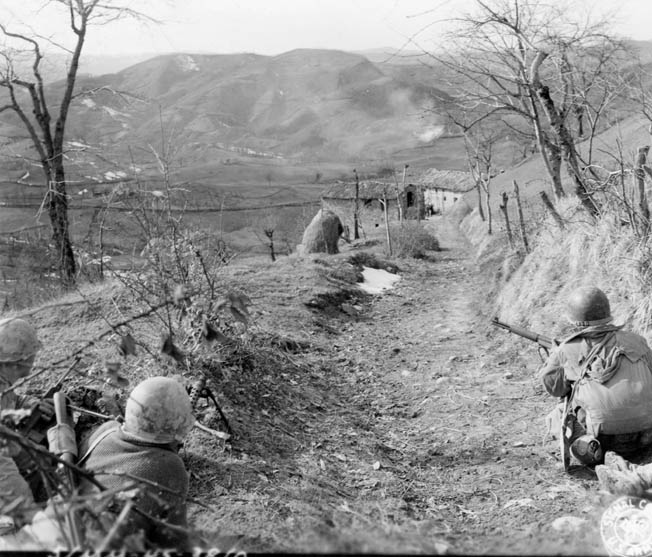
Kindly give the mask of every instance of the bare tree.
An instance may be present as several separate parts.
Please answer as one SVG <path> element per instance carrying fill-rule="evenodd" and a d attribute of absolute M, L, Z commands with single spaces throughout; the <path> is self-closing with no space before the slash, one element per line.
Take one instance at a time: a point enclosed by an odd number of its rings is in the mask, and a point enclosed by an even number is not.
<path fill-rule="evenodd" d="M 68 15 L 70 30 L 74 36 L 72 49 L 65 49 L 71 56 L 67 69 L 64 88 L 56 112 L 51 111 L 56 102 L 51 99 L 45 86 L 41 66 L 44 56 L 43 41 L 54 43 L 33 33 L 16 32 L 0 22 L 0 32 L 5 36 L 5 43 L 0 49 L 0 58 L 3 62 L 0 72 L 0 87 L 5 89 L 6 99 L 0 106 L 0 112 L 12 111 L 17 115 L 28 134 L 37 154 L 47 188 L 46 203 L 53 234 L 53 240 L 58 258 L 58 267 L 63 284 L 69 286 L 75 283 L 76 265 L 70 238 L 66 184 L 64 142 L 67 122 L 74 94 L 80 60 L 89 26 L 105 24 L 127 16 L 145 17 L 126 6 L 110 0 L 49 0 L 45 4 L 65 10 Z M 32 66 L 25 76 L 17 63 L 20 58 L 28 56 Z"/>
<path fill-rule="evenodd" d="M 616 95 L 618 69 L 625 47 L 607 33 L 608 21 L 582 21 L 565 12 L 563 7 L 540 3 L 535 0 L 476 0 L 476 13 L 462 18 L 454 32 L 456 50 L 434 58 L 451 72 L 453 99 L 461 112 L 466 114 L 469 128 L 481 122 L 491 123 L 498 120 L 517 131 L 523 123 L 533 132 L 556 198 L 565 196 L 561 172 L 564 163 L 573 182 L 575 192 L 585 207 L 593 214 L 597 211 L 591 192 L 591 167 L 576 148 L 578 138 L 591 138 L 598 131 L 600 118 Z"/>
<path fill-rule="evenodd" d="M 491 132 L 478 125 L 472 130 L 463 126 L 465 146 L 470 173 L 478 191 L 479 201 L 479 211 L 483 221 L 485 217 L 482 206 L 483 196 L 486 209 L 487 232 L 492 235 L 493 229 L 493 217 L 491 205 L 491 182 L 496 173 L 493 161 L 493 147 L 498 137 L 495 131 Z"/>

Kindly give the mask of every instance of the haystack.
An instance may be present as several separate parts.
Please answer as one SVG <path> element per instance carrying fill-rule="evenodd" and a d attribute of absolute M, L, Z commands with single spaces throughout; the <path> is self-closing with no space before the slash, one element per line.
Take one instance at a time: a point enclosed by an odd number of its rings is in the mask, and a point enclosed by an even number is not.
<path fill-rule="evenodd" d="M 299 249 L 299 254 L 318 253 L 322 253 L 335 254 L 339 252 L 338 247 L 339 238 L 344 229 L 340 218 L 333 212 L 329 210 L 320 210 L 315 216 L 304 232 L 302 243 Z"/>

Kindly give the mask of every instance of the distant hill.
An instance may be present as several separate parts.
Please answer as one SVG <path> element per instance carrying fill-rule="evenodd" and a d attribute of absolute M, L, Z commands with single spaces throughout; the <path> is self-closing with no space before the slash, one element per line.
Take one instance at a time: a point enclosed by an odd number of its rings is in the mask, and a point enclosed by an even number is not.
<path fill-rule="evenodd" d="M 396 153 L 412 153 L 408 157 L 428 158 L 429 154 L 419 150 L 433 146 L 447 132 L 438 113 L 437 98 L 444 94 L 436 88 L 436 79 L 429 82 L 390 75 L 362 55 L 340 51 L 299 49 L 276 56 L 249 54 L 213 55 L 178 54 L 158 56 L 113 73 L 99 76 L 80 76 L 76 90 L 93 92 L 76 98 L 68 126 L 68 137 L 76 152 L 76 159 L 88 158 L 82 174 L 92 172 L 90 155 L 98 155 L 125 167 L 133 155 L 140 166 L 149 145 L 160 151 L 163 131 L 184 167 L 220 163 L 237 164 L 244 159 L 274 166 L 335 161 L 349 166 L 357 161 L 368 160 L 389 164 L 406 157 Z M 55 93 L 62 89 L 59 81 L 52 86 Z M 447 154 L 439 152 L 440 161 L 447 160 Z M 459 156 L 454 165 L 462 164 Z"/>
<path fill-rule="evenodd" d="M 154 156 L 154 150 L 166 160 L 183 183 L 250 184 L 314 183 L 350 176 L 353 167 L 368 175 L 380 169 L 408 164 L 414 169 L 429 167 L 456 170 L 467 169 L 462 139 L 445 126 L 439 101 L 450 93 L 435 60 L 430 55 L 414 51 L 381 48 L 357 53 L 329 50 L 298 49 L 274 57 L 254 54 L 168 54 L 142 60 L 143 54 L 134 54 L 135 64 L 98 76 L 97 69 L 112 70 L 128 63 L 130 59 L 90 56 L 84 60 L 68 125 L 69 155 L 68 174 L 71 179 L 82 181 L 120 178 L 138 172 L 147 173 L 158 172 L 159 163 Z M 16 116 L 6 112 L 0 114 L 0 142 L 5 153 L 27 153 L 30 145 Z M 508 140 L 495 151 L 498 167 L 506 169 L 521 160 L 523 152 Z M 4 162 L 0 178 L 15 179 L 34 169 L 18 158 Z M 644 65 L 652 63 L 652 41 L 639 41 L 634 44 Z M 56 107 L 56 95 L 62 91 L 61 81 L 50 84 L 51 105 Z"/>

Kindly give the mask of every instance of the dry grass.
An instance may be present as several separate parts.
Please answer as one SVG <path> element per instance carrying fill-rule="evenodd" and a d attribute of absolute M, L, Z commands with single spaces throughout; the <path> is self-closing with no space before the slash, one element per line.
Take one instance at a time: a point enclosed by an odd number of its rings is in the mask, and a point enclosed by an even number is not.
<path fill-rule="evenodd" d="M 394 253 L 397 257 L 409 257 L 419 259 L 427 258 L 429 252 L 438 251 L 440 248 L 438 240 L 429 232 L 424 228 L 423 224 L 415 221 L 405 221 L 398 225 L 392 226 L 391 231 L 392 242 Z"/>
<path fill-rule="evenodd" d="M 651 283 L 649 270 L 650 246 L 640 240 L 629 226 L 623 226 L 610 214 L 594 222 L 578 209 L 577 205 L 570 200 L 558 207 L 568 224 L 563 232 L 551 221 L 545 222 L 534 243 L 534 248 L 504 286 L 497 300 L 497 306 L 502 319 L 522 325 L 545 330 L 555 330 L 564 324 L 565 302 L 570 292 L 579 286 L 595 285 L 605 291 L 611 302 L 612 310 L 616 323 L 625 323 L 635 331 L 645 335 L 652 320 L 652 302 L 649 295 Z"/>

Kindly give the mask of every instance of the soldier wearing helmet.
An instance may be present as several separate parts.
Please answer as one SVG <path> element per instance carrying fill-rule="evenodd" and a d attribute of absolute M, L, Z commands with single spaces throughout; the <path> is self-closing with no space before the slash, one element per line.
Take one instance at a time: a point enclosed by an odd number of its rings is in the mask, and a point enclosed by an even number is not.
<path fill-rule="evenodd" d="M 141 490 L 136 503 L 138 512 L 134 513 L 121 532 L 121 537 L 143 530 L 147 541 L 155 547 L 176 548 L 185 548 L 188 538 L 181 532 L 187 527 L 186 504 L 189 477 L 182 460 L 177 453 L 179 444 L 187 435 L 195 423 L 190 399 L 181 383 L 169 377 L 152 377 L 138 384 L 129 395 L 126 405 L 124 422 L 110 421 L 98 428 L 80 448 L 80 465 L 93 472 L 100 483 L 110 489 L 137 483 Z M 81 487 L 83 492 L 89 493 L 95 488 L 89 484 Z M 172 529 L 166 528 L 166 524 L 172 525 Z"/>
<path fill-rule="evenodd" d="M 603 461 L 605 450 L 628 455 L 652 443 L 652 351 L 643 337 L 613 324 L 609 301 L 603 291 L 593 285 L 576 289 L 571 294 L 568 301 L 567 317 L 575 329 L 551 353 L 539 375 L 547 392 L 558 397 L 569 397 L 570 424 L 573 431 L 568 440 L 571 452 L 582 464 L 595 465 Z"/>
<path fill-rule="evenodd" d="M 19 408 L 22 402 L 13 390 L 13 383 L 29 374 L 41 344 L 33 327 L 22 318 L 0 319 L 0 393 L 0 410 L 13 410 Z M 25 461 L 26 454 L 12 444 L 0 449 L 0 508 L 20 498 L 22 503 L 13 514 L 13 517 L 4 516 L 0 517 L 0 535 L 13 530 L 13 518 L 29 519 L 35 510 L 33 494 L 28 483 L 20 473 L 18 463 Z"/>

